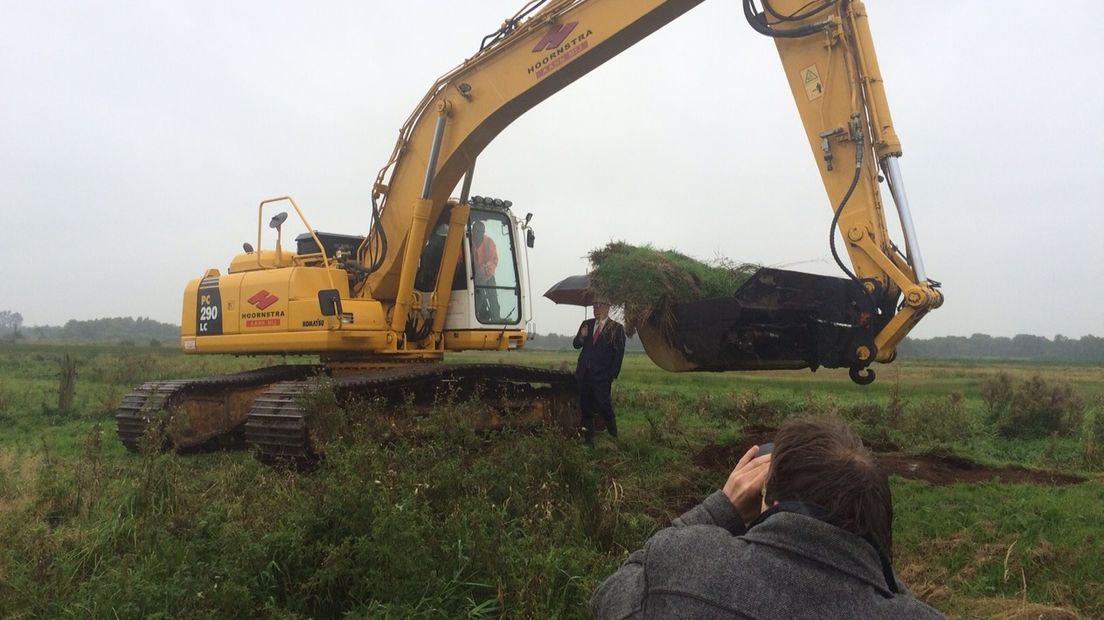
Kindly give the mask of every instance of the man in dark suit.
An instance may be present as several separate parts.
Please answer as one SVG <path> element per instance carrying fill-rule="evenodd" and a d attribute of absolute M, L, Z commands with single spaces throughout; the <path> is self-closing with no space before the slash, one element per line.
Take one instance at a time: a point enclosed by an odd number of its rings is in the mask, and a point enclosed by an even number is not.
<path fill-rule="evenodd" d="M 595 318 L 583 321 L 573 342 L 574 349 L 581 349 L 577 362 L 576 375 L 580 398 L 584 436 L 588 445 L 593 443 L 595 413 L 605 420 L 607 430 L 612 437 L 618 437 L 616 422 L 611 400 L 611 383 L 620 373 L 625 347 L 625 332 L 621 324 L 609 318 L 609 303 L 605 300 L 597 300 L 593 306 Z"/>

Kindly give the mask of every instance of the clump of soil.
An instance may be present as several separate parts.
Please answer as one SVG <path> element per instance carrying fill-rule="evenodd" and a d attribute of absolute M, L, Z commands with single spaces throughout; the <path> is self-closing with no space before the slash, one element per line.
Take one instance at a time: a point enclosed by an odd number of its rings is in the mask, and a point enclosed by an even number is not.
<path fill-rule="evenodd" d="M 1032 470 L 1017 466 L 989 467 L 959 456 L 930 454 L 922 455 L 912 455 L 893 452 L 879 453 L 875 454 L 879 463 L 887 472 L 904 478 L 922 480 L 935 485 L 945 485 L 957 483 L 972 483 L 996 480 L 1004 482 L 1057 486 L 1077 484 L 1086 481 L 1081 477 L 1070 474 L 1041 470 Z M 775 430 L 764 427 L 748 427 L 740 440 L 727 445 L 708 445 L 692 457 L 692 463 L 706 470 L 728 473 L 751 446 L 771 441 Z"/>
<path fill-rule="evenodd" d="M 635 246 L 622 242 L 611 242 L 605 247 L 592 251 L 589 256 L 593 268 L 589 275 L 591 288 L 598 296 L 623 307 L 626 332 L 631 337 L 639 326 L 652 320 L 666 336 L 671 330 L 671 307 L 674 303 L 730 296 L 759 269 L 758 265 L 734 262 L 722 257 L 708 264 L 672 250 L 659 250 L 649 246 Z"/>

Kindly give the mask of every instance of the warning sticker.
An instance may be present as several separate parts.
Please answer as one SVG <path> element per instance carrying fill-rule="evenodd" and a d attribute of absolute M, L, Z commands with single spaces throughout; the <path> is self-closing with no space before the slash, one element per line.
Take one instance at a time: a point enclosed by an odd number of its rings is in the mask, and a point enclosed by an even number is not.
<path fill-rule="evenodd" d="M 801 79 L 803 83 L 809 100 L 811 101 L 823 96 L 823 85 L 816 65 L 814 64 L 801 70 Z"/>

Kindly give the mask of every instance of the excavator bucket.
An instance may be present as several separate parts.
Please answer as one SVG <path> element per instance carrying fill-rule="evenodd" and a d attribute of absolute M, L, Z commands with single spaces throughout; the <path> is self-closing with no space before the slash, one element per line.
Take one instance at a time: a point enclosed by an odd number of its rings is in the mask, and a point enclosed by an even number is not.
<path fill-rule="evenodd" d="M 660 367 L 672 372 L 786 369 L 829 367 L 848 367 L 855 382 L 864 383 L 862 370 L 873 360 L 875 325 L 879 318 L 877 305 L 861 284 L 852 280 L 769 268 L 757 272 L 737 290 L 734 296 L 675 304 L 666 320 L 656 316 L 639 330 L 641 340 L 648 354 Z"/>

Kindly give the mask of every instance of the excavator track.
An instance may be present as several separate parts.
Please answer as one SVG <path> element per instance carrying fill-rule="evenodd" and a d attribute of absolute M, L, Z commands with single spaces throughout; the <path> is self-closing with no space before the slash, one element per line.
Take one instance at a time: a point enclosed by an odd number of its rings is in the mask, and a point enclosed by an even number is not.
<path fill-rule="evenodd" d="M 281 365 L 232 374 L 192 379 L 147 382 L 139 386 L 125 396 L 116 411 L 117 435 L 130 452 L 140 452 L 156 431 L 161 445 L 148 447 L 159 449 L 173 448 L 179 450 L 197 449 L 212 445 L 240 442 L 241 425 L 257 392 L 274 383 L 307 377 L 320 371 L 320 367 L 312 365 Z M 174 412 L 184 412 L 185 418 L 178 429 L 171 421 Z"/>
<path fill-rule="evenodd" d="M 310 381 L 292 381 L 278 384 L 269 388 L 256 399 L 245 424 L 245 437 L 247 444 L 257 447 L 257 455 L 264 461 L 287 459 L 305 459 L 313 457 L 309 439 L 306 415 L 302 400 L 311 388 Z"/>
<path fill-rule="evenodd" d="M 152 418 L 164 411 L 166 402 L 189 382 L 185 380 L 147 382 L 136 388 L 125 396 L 116 411 L 117 434 L 124 445 L 130 452 L 139 452 L 148 432 Z"/>
<path fill-rule="evenodd" d="M 512 428 L 549 424 L 567 429 L 576 428 L 579 420 L 574 376 L 568 372 L 521 366 L 492 364 L 434 364 L 426 366 L 383 369 L 369 373 L 330 379 L 325 387 L 310 379 L 287 381 L 271 386 L 257 397 L 245 423 L 245 442 L 256 448 L 258 457 L 263 461 L 307 462 L 314 459 L 319 451 L 304 404 L 314 389 L 333 389 L 336 404 L 345 405 L 357 402 L 382 403 L 390 420 L 400 427 L 409 420 L 400 419 L 411 409 L 427 409 L 447 398 L 452 402 L 469 402 L 475 398 L 479 404 L 470 411 L 477 418 L 471 421 L 475 429 L 488 430 L 508 426 Z"/>

